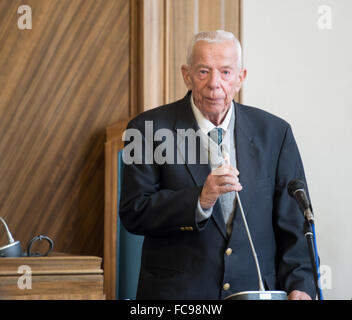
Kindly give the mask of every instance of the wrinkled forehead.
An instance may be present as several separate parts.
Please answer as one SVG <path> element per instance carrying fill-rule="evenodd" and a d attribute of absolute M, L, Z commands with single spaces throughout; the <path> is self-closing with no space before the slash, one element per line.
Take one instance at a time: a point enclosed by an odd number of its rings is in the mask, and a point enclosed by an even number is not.
<path fill-rule="evenodd" d="M 231 66 L 236 65 L 238 56 L 237 48 L 233 41 L 227 40 L 220 41 L 216 42 L 209 42 L 202 40 L 195 43 L 193 50 L 192 57 L 192 65 L 195 67 L 201 65 L 207 65 L 212 66 L 215 64 L 218 66 Z"/>

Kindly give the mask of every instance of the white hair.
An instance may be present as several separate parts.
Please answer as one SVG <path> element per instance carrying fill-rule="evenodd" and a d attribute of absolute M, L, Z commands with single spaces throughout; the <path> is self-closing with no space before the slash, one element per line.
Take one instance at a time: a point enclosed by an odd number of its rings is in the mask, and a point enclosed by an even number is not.
<path fill-rule="evenodd" d="M 236 46 L 238 56 L 238 60 L 237 62 L 238 68 L 242 69 L 242 50 L 241 45 L 239 41 L 234 35 L 233 33 L 227 31 L 221 30 L 218 30 L 214 31 L 206 31 L 200 32 L 194 35 L 189 45 L 187 52 L 187 65 L 191 67 L 192 61 L 193 50 L 196 43 L 200 41 L 205 41 L 209 43 L 219 43 L 228 40 L 233 41 Z"/>

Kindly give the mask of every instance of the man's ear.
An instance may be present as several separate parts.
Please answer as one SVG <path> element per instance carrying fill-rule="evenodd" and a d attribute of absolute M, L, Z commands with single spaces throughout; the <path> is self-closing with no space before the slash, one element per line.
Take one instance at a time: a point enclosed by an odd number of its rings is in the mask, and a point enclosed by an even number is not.
<path fill-rule="evenodd" d="M 247 75 L 247 71 L 244 67 L 244 69 L 241 69 L 238 75 L 238 78 L 236 86 L 236 92 L 237 94 L 240 90 Z"/>
<path fill-rule="evenodd" d="M 182 75 L 186 86 L 188 90 L 192 90 L 193 88 L 192 81 L 190 75 L 190 67 L 186 66 L 187 65 L 182 65 L 181 68 Z"/>

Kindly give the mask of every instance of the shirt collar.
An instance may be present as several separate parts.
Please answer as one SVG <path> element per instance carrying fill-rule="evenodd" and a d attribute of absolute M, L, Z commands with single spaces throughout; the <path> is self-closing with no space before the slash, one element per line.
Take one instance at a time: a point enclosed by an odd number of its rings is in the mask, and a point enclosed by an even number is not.
<path fill-rule="evenodd" d="M 196 105 L 195 105 L 193 97 L 193 93 L 192 92 L 191 99 L 191 105 L 193 113 L 200 129 L 206 134 L 210 131 L 216 127 L 213 123 L 204 117 L 203 115 Z M 228 111 L 225 118 L 221 124 L 217 126 L 218 128 L 222 128 L 225 132 L 228 130 L 233 110 L 234 105 L 232 100 L 231 105 L 231 106 Z"/>

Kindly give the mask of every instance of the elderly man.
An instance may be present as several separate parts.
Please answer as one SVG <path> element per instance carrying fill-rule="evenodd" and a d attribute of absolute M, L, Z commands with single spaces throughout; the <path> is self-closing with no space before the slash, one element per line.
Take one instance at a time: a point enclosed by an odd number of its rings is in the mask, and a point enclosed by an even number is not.
<path fill-rule="evenodd" d="M 286 190 L 288 182 L 293 179 L 305 180 L 302 162 L 289 124 L 283 120 L 259 109 L 242 105 L 232 99 L 238 93 L 246 76 L 246 71 L 241 64 L 241 46 L 232 33 L 219 30 L 195 34 L 188 52 L 187 65 L 182 66 L 182 75 L 189 91 L 183 99 L 142 113 L 131 121 L 127 128 L 141 132 L 144 153 L 149 148 L 154 152 L 165 140 L 147 141 L 146 123 L 152 123 L 153 134 L 162 129 L 173 133 L 176 142 L 172 146 L 176 159 L 181 152 L 185 162 L 161 163 L 157 161 L 125 164 L 120 209 L 121 221 L 130 232 L 145 236 L 143 248 L 137 299 L 222 299 L 236 292 L 258 289 L 258 279 L 255 265 L 235 196 L 235 191 L 239 192 L 257 253 L 265 286 L 271 290 L 283 290 L 289 293 L 289 299 L 310 299 L 315 297 L 315 287 L 306 243 L 302 230 L 304 219 L 297 205 Z M 182 151 L 187 137 L 179 133 L 191 129 L 200 137 L 197 145 Z M 201 163 L 198 156 L 196 163 L 190 163 L 187 156 L 192 150 L 209 155 L 207 163 Z M 146 160 L 145 155 L 140 155 L 140 159 Z"/>

